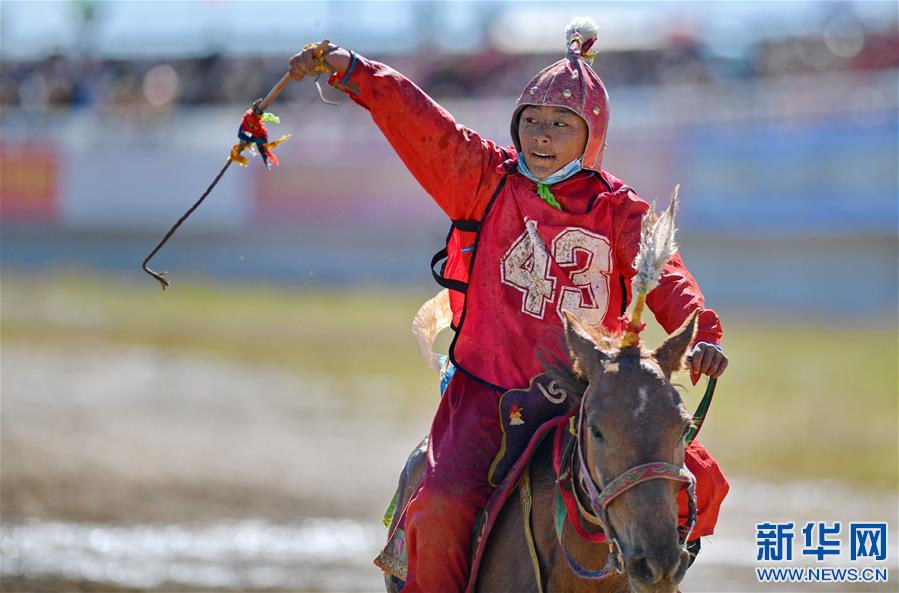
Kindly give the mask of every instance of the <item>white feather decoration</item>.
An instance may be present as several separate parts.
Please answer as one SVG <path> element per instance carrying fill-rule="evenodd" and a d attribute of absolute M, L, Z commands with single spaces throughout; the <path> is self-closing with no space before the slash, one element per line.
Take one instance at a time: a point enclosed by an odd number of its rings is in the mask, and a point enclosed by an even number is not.
<path fill-rule="evenodd" d="M 651 207 L 644 217 L 642 223 L 640 246 L 634 264 L 637 271 L 633 284 L 635 293 L 646 294 L 657 286 L 663 268 L 678 248 L 675 239 L 676 229 L 674 225 L 678 202 L 679 184 L 674 190 L 669 206 L 660 217 L 656 216 L 654 207 Z"/>
<path fill-rule="evenodd" d="M 589 39 L 596 39 L 598 36 L 598 27 L 595 21 L 588 17 L 579 16 L 574 18 L 567 26 L 565 30 L 566 46 L 570 44 L 576 32 L 580 34 L 582 43 L 586 43 Z"/>
<path fill-rule="evenodd" d="M 418 342 L 421 353 L 431 368 L 439 374 L 442 370 L 440 359 L 432 350 L 437 335 L 444 329 L 450 326 L 453 316 L 449 299 L 449 291 L 445 289 L 423 304 L 413 320 L 412 331 Z"/>

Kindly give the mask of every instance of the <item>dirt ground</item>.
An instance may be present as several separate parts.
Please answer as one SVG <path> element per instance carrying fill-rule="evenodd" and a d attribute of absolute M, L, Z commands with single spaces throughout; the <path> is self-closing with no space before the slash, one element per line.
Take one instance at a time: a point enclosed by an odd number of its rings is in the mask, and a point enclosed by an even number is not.
<path fill-rule="evenodd" d="M 358 386 L 370 395 L 350 400 L 335 395 L 325 379 L 303 377 L 273 369 L 239 366 L 216 360 L 164 351 L 148 346 L 66 346 L 6 341 L 3 346 L 3 383 L 0 488 L 3 518 L 59 519 L 110 523 L 173 522 L 252 518 L 291 520 L 322 516 L 369 518 L 383 511 L 404 458 L 427 429 L 427 417 L 393 419 L 385 411 L 392 386 L 376 382 Z"/>

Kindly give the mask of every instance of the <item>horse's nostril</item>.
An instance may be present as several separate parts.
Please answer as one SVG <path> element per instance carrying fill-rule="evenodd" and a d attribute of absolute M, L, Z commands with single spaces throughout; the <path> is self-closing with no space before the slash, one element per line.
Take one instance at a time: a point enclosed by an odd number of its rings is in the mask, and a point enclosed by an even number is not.
<path fill-rule="evenodd" d="M 683 576 L 681 567 L 686 565 L 680 553 L 656 557 L 650 557 L 642 555 L 632 557 L 627 563 L 628 575 L 633 579 L 644 584 L 654 584 L 666 579 L 678 582 Z"/>
<path fill-rule="evenodd" d="M 645 556 L 633 556 L 627 563 L 627 571 L 629 576 L 636 581 L 649 584 L 657 582 L 661 577 L 661 572 L 658 570 L 657 565 Z"/>

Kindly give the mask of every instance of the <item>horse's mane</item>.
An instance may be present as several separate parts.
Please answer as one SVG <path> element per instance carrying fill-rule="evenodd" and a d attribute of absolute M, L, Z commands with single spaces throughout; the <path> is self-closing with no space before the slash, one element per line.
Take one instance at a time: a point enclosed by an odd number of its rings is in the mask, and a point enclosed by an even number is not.
<path fill-rule="evenodd" d="M 566 363 L 558 360 L 545 365 L 550 378 L 558 384 L 561 389 L 571 396 L 579 400 L 585 393 L 588 385 L 588 381 L 586 377 L 574 368 L 570 362 Z"/>
<path fill-rule="evenodd" d="M 543 362 L 544 367 L 552 380 L 556 381 L 561 388 L 578 399 L 582 397 L 588 387 L 589 379 L 581 364 L 570 353 L 567 359 L 563 360 L 544 351 L 539 356 Z M 609 361 L 617 361 L 627 358 L 640 358 L 649 356 L 651 352 L 638 345 L 621 348 L 616 338 L 601 327 L 581 326 L 591 341 L 595 344 L 597 349 L 603 352 Z"/>

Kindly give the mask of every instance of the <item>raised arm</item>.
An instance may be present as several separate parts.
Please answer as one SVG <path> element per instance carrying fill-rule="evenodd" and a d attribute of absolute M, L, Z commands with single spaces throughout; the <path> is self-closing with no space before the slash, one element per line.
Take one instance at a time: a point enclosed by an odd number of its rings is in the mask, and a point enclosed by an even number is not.
<path fill-rule="evenodd" d="M 354 52 L 332 45 L 322 59 L 317 59 L 312 48 L 306 49 L 290 59 L 291 71 L 297 76 L 307 76 L 323 70 L 329 74 L 329 84 L 345 93 L 355 102 L 369 111 L 374 121 L 409 170 L 425 190 L 452 219 L 479 220 L 502 174 L 496 168 L 511 155 L 510 151 L 456 123 L 452 116 L 412 82 L 388 66 L 365 58 Z"/>

